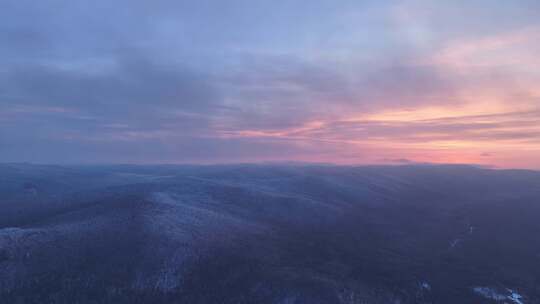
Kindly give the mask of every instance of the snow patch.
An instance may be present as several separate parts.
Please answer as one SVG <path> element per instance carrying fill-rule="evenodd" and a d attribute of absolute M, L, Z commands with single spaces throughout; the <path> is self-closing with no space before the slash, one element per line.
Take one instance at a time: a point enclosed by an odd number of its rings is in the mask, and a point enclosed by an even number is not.
<path fill-rule="evenodd" d="M 485 298 L 490 299 L 497 301 L 511 301 L 516 304 L 524 304 L 522 295 L 511 289 L 506 288 L 506 292 L 500 292 L 494 288 L 486 287 L 474 287 L 473 290 L 475 293 Z"/>
<path fill-rule="evenodd" d="M 523 298 L 520 294 L 513 290 L 509 289 L 506 290 L 511 293 L 510 294 L 507 298 L 517 304 L 524 304 L 521 299 Z"/>
<path fill-rule="evenodd" d="M 421 288 L 428 291 L 431 291 L 431 285 L 427 282 L 423 281 L 425 282 L 421 282 L 420 285 Z"/>

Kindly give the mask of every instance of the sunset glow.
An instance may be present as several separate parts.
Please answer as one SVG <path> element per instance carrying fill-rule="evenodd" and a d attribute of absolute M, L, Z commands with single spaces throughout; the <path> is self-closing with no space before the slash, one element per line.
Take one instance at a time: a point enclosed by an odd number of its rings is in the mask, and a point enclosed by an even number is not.
<path fill-rule="evenodd" d="M 200 3 L 174 7 L 140 3 L 130 4 L 125 15 L 105 9 L 96 14 L 97 6 L 69 4 L 51 13 L 55 6 L 39 5 L 29 7 L 9 1 L 8 9 L 0 13 L 0 37 L 3 41 L 0 76 L 0 155 L 4 161 L 55 162 L 202 163 L 278 161 L 326 162 L 345 164 L 462 163 L 494 167 L 540 169 L 540 7 L 533 1 L 523 1 L 522 5 L 496 5 L 488 1 L 408 1 L 368 2 L 345 1 L 342 6 L 329 2 L 275 4 L 269 1 L 251 5 L 233 1 L 218 9 Z M 10 11 L 27 9 L 33 20 L 15 20 Z M 72 24 L 58 29 L 55 18 L 69 19 Z M 102 17 L 117 21 L 109 25 Z"/>

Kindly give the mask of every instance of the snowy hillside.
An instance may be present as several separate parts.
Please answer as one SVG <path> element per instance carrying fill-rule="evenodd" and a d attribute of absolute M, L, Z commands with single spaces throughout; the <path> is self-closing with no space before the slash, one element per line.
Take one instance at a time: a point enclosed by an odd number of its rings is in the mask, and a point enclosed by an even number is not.
<path fill-rule="evenodd" d="M 356 167 L 316 165 L 140 166 L 44 166 L 24 164 L 0 164 L 0 297 L 2 303 L 342 303 L 540 303 L 540 172 L 491 170 L 466 166 L 386 166 Z"/>

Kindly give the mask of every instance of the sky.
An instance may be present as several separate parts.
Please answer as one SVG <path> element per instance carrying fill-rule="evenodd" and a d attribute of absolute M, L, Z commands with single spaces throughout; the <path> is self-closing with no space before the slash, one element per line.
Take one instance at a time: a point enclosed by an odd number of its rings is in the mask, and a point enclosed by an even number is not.
<path fill-rule="evenodd" d="M 0 0 L 0 162 L 73 163 L 223 163 L 287 161 L 357 164 L 462 163 L 494 167 L 540 169 L 540 2 L 536 0 L 497 1 L 489 0 L 426 0 L 382 1 L 312 0 L 308 1 L 226 0 L 169 1 L 109 0 L 80 1 L 64 0 Z"/>

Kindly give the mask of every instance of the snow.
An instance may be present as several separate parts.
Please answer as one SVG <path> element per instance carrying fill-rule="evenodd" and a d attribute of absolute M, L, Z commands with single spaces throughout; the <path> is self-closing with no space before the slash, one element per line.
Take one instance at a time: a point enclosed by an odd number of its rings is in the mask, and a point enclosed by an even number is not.
<path fill-rule="evenodd" d="M 522 297 L 520 294 L 513 290 L 509 289 L 507 289 L 510 294 L 511 295 L 507 298 L 517 304 L 525 304 L 521 301 Z"/>
<path fill-rule="evenodd" d="M 451 248 L 453 248 L 457 246 L 461 241 L 461 239 L 457 239 L 453 240 L 450 244 Z"/>
<path fill-rule="evenodd" d="M 474 292 L 488 299 L 492 299 L 498 301 L 502 301 L 508 298 L 504 295 L 499 293 L 495 290 L 491 288 L 487 287 L 476 287 L 472 289 L 474 290 Z"/>
<path fill-rule="evenodd" d="M 474 287 L 473 290 L 476 293 L 488 299 L 491 299 L 497 301 L 502 301 L 509 300 L 516 304 L 525 304 L 522 300 L 522 295 L 511 289 L 505 288 L 508 294 L 504 294 L 500 292 L 493 288 L 487 287 Z"/>
<path fill-rule="evenodd" d="M 431 285 L 427 282 L 421 282 L 420 285 L 421 288 L 429 291 L 431 290 Z"/>

